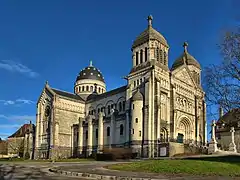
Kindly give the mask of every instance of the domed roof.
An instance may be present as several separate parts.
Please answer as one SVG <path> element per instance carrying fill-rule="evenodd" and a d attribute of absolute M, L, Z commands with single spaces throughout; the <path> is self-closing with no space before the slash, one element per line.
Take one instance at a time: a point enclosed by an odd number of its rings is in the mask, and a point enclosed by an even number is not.
<path fill-rule="evenodd" d="M 152 22 L 153 18 L 150 14 L 150 16 L 148 16 L 148 25 L 147 29 L 142 32 L 135 40 L 133 43 L 132 48 L 134 48 L 144 43 L 149 41 L 150 40 L 157 40 L 166 46 L 169 47 L 165 38 L 156 30 L 152 27 Z"/>
<path fill-rule="evenodd" d="M 101 72 L 96 68 L 92 65 L 92 62 L 90 62 L 90 65 L 82 70 L 81 70 L 76 79 L 76 81 L 84 79 L 90 79 L 102 81 L 104 83 L 105 83 L 104 78 Z"/>
<path fill-rule="evenodd" d="M 141 92 L 138 90 L 137 91 L 133 96 L 132 99 L 134 101 L 139 101 L 143 100 L 143 96 Z"/>
<path fill-rule="evenodd" d="M 182 55 L 176 60 L 175 61 L 172 66 L 171 70 L 173 70 L 185 64 L 188 65 L 192 65 L 200 69 L 201 69 L 201 67 L 199 63 L 193 56 L 188 53 L 187 48 L 188 44 L 185 42 L 183 46 L 184 46 L 184 51 Z"/>

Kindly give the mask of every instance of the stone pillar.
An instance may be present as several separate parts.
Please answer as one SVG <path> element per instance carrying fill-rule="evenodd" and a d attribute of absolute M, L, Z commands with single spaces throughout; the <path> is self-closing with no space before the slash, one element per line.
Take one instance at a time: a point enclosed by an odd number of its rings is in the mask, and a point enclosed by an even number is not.
<path fill-rule="evenodd" d="M 175 139 L 177 135 L 175 135 L 176 131 L 176 126 L 175 122 L 176 124 L 175 115 L 175 109 L 174 111 L 175 107 L 175 103 L 176 93 L 176 89 L 173 85 L 172 90 L 172 95 L 171 99 L 172 97 L 172 102 L 171 106 L 172 110 L 170 122 L 170 139 Z"/>
<path fill-rule="evenodd" d="M 111 118 L 110 133 L 110 145 L 109 143 L 110 147 L 111 149 L 112 147 L 112 146 L 115 142 L 114 143 L 115 133 L 115 111 L 113 108 L 111 114 Z"/>
<path fill-rule="evenodd" d="M 40 145 L 39 144 L 39 136 L 40 130 L 39 132 L 40 126 L 40 108 L 38 103 L 37 108 L 36 121 L 36 125 L 35 140 L 35 148 L 34 146 L 35 150 L 34 157 L 35 155 L 34 159 L 37 159 L 38 157 L 38 149 Z"/>
<path fill-rule="evenodd" d="M 142 61 L 144 64 L 145 60 L 145 50 L 144 48 L 142 52 L 143 54 L 142 53 L 143 61 Z"/>
<path fill-rule="evenodd" d="M 104 137 L 104 131 L 103 116 L 103 112 L 100 112 L 99 114 L 98 129 L 98 153 L 101 153 L 103 151 L 104 143 L 103 139 Z"/>
<path fill-rule="evenodd" d="M 160 84 L 161 83 L 157 82 L 157 99 L 158 97 L 157 104 L 157 140 L 161 139 L 160 138 L 161 130 L 161 126 L 160 128 L 161 124 L 160 126 L 161 118 L 161 105 L 160 98 L 161 94 L 160 91 Z"/>
<path fill-rule="evenodd" d="M 92 121 L 92 117 L 90 114 L 88 121 L 88 145 L 87 152 L 88 150 L 88 155 L 89 157 L 92 153 L 93 139 L 93 126 Z"/>
<path fill-rule="evenodd" d="M 82 155 L 83 151 L 83 119 L 81 118 L 79 118 L 79 122 L 78 129 L 79 127 L 78 132 L 79 130 L 78 137 L 78 147 L 79 155 Z"/>
<path fill-rule="evenodd" d="M 215 137 L 215 130 L 216 124 L 214 120 L 213 119 L 212 125 L 212 129 L 211 142 L 209 143 L 208 154 L 210 154 L 214 153 L 218 151 L 216 138 Z"/>
<path fill-rule="evenodd" d="M 156 149 L 155 148 L 156 141 L 155 130 L 155 123 L 154 125 L 155 121 L 155 72 L 156 71 L 152 70 L 152 88 L 151 86 L 152 90 L 152 97 L 151 102 L 152 106 L 151 110 L 152 116 L 151 120 L 152 124 L 151 123 L 152 135 L 151 139 L 152 141 L 152 155 L 151 155 L 154 159 Z"/>
<path fill-rule="evenodd" d="M 132 56 L 133 66 L 134 68 L 136 65 L 136 52 L 133 52 Z"/>
<path fill-rule="evenodd" d="M 129 135 L 130 131 L 129 124 L 129 111 L 127 110 L 126 114 L 125 127 L 125 143 L 129 143 Z"/>
<path fill-rule="evenodd" d="M 236 152 L 237 152 L 236 147 L 236 145 L 234 141 L 234 134 L 235 132 L 234 127 L 231 127 L 231 131 L 230 129 L 231 135 L 231 143 L 229 145 L 229 151 Z"/>
<path fill-rule="evenodd" d="M 152 100 L 152 79 L 150 76 L 148 86 L 148 157 L 151 158 L 152 156 L 152 102 L 151 104 Z"/>

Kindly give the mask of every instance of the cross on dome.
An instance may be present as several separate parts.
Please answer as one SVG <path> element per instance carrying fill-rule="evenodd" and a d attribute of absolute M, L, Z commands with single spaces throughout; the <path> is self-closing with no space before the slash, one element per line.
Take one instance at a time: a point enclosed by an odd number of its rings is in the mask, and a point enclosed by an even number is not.
<path fill-rule="evenodd" d="M 148 19 L 148 26 L 152 26 L 152 22 L 153 18 L 152 15 L 149 15 L 147 21 Z"/>
<path fill-rule="evenodd" d="M 90 60 L 90 65 L 88 66 L 92 67 L 93 65 L 92 60 Z"/>
<path fill-rule="evenodd" d="M 183 45 L 184 49 L 184 52 L 187 52 L 188 43 L 186 42 L 185 41 Z"/>

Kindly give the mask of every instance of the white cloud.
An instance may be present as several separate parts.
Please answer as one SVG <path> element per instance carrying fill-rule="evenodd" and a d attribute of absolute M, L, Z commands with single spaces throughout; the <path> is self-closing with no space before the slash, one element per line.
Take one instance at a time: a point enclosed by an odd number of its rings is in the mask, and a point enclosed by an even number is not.
<path fill-rule="evenodd" d="M 15 105 L 30 104 L 34 104 L 35 102 L 31 100 L 23 99 L 18 99 L 16 100 L 0 100 L 0 104 L 1 103 L 5 105 Z"/>
<path fill-rule="evenodd" d="M 36 116 L 24 115 L 12 115 L 8 116 L 1 114 L 0 115 L 0 119 L 3 119 L 15 121 L 24 121 L 26 123 L 30 121 L 34 121 L 36 118 Z"/>
<path fill-rule="evenodd" d="M 34 101 L 25 99 L 18 99 L 15 101 L 21 103 L 26 104 L 34 104 Z"/>
<path fill-rule="evenodd" d="M 20 73 L 25 74 L 30 77 L 33 78 L 37 77 L 38 75 L 39 77 L 39 74 L 35 72 L 26 66 L 20 63 L 10 60 L 1 60 L 0 63 L 0 68 L 4 69 L 11 72 L 16 72 Z"/>
<path fill-rule="evenodd" d="M 0 129 L 3 128 L 4 129 L 15 128 L 19 128 L 23 125 L 17 124 L 0 124 Z"/>

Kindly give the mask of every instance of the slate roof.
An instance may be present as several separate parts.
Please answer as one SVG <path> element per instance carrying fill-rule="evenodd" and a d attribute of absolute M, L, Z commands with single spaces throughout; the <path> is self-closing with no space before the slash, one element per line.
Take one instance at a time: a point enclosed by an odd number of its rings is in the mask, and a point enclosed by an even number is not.
<path fill-rule="evenodd" d="M 91 65 L 92 66 L 89 66 L 80 71 L 80 72 L 77 77 L 76 81 L 84 79 L 89 79 L 98 80 L 104 82 L 105 82 L 104 79 L 104 78 L 101 72 L 95 67 Z"/>
<path fill-rule="evenodd" d="M 121 87 L 120 87 L 104 93 L 103 94 L 95 95 L 90 95 L 87 100 L 87 102 L 90 102 L 105 98 L 119 93 L 122 92 L 126 91 L 127 86 L 126 85 Z"/>
<path fill-rule="evenodd" d="M 177 59 L 175 61 L 172 66 L 171 70 L 174 70 L 179 67 L 185 64 L 186 62 L 186 65 L 193 65 L 198 68 L 201 69 L 201 67 L 198 61 L 191 55 L 186 51 L 184 51 L 184 53 Z"/>
<path fill-rule="evenodd" d="M 157 40 L 166 46 L 169 47 L 167 42 L 165 38 L 156 30 L 151 26 L 148 26 L 147 29 L 146 29 L 138 36 L 137 37 L 135 41 L 133 43 L 132 48 L 134 48 L 144 43 L 149 41 L 150 40 Z"/>
<path fill-rule="evenodd" d="M 230 128 L 233 127 L 236 129 L 240 129 L 239 125 L 240 121 L 240 108 L 236 108 L 231 110 L 225 114 L 220 118 L 219 119 L 216 123 L 217 125 L 222 126 L 224 123 L 224 127 L 217 129 L 217 132 L 230 131 Z"/>
<path fill-rule="evenodd" d="M 35 125 L 31 124 L 25 124 L 21 126 L 15 133 L 8 137 L 8 138 L 23 137 L 24 137 L 26 133 L 33 131 L 34 131 L 35 127 Z"/>
<path fill-rule="evenodd" d="M 83 101 L 84 101 L 80 96 L 75 94 L 71 93 L 56 89 L 52 88 L 51 89 L 58 95 L 72 99 Z"/>

